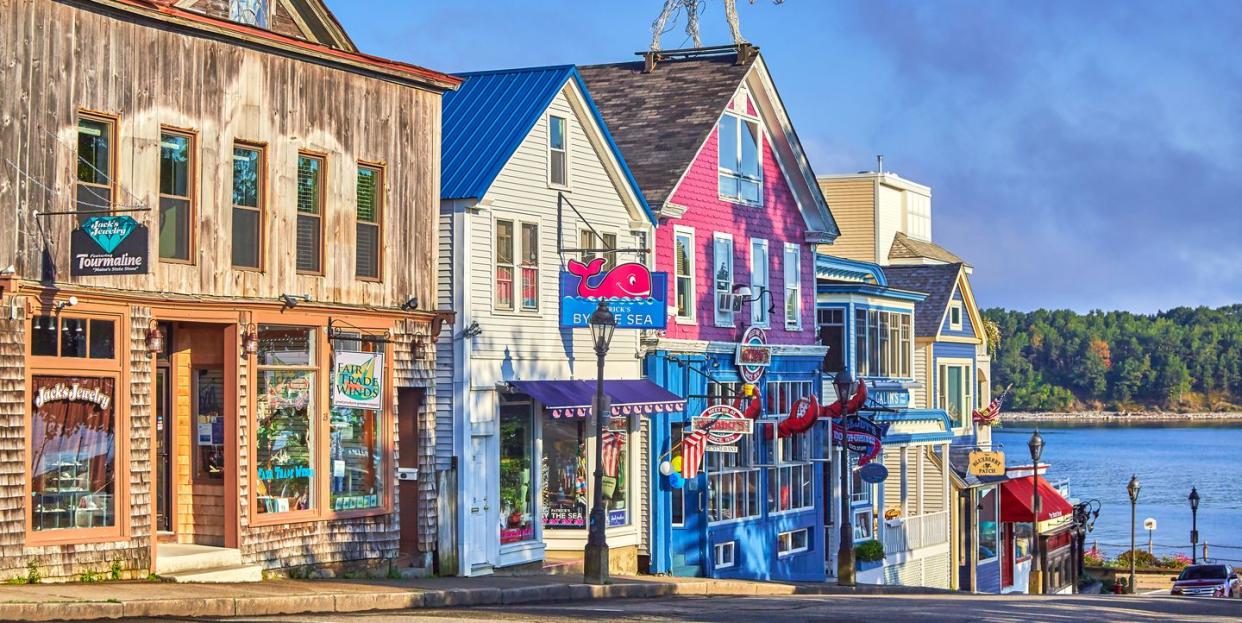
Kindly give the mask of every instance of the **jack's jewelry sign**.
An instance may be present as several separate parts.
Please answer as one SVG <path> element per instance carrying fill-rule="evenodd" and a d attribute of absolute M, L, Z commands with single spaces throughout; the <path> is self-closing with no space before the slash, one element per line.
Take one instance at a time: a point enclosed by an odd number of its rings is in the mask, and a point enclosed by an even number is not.
<path fill-rule="evenodd" d="M 70 275 L 77 276 L 145 274 L 149 272 L 148 228 L 128 216 L 95 216 L 87 219 L 77 228 L 72 231 L 70 244 L 71 258 Z"/>
<path fill-rule="evenodd" d="M 597 258 L 586 264 L 570 259 L 566 271 L 560 272 L 560 328 L 587 328 L 590 316 L 597 309 L 600 298 L 606 301 L 617 322 L 617 329 L 662 329 L 666 327 L 667 307 L 667 273 L 651 272 L 646 266 L 636 263 L 625 263 L 604 271 L 605 258 Z"/>

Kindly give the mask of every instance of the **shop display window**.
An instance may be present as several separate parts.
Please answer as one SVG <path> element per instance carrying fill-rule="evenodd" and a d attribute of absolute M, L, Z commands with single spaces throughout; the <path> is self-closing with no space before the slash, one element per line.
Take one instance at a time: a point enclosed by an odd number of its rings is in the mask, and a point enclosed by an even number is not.
<path fill-rule="evenodd" d="M 623 431 L 617 431 L 606 437 L 603 450 L 604 471 L 603 482 L 603 498 L 607 516 L 607 527 L 615 527 L 628 525 L 630 521 L 628 509 L 628 466 L 629 434 Z"/>
<path fill-rule="evenodd" d="M 315 428 L 312 415 L 316 413 L 317 377 L 314 330 L 309 328 L 263 325 L 259 331 L 258 376 L 255 421 L 256 508 L 258 513 L 278 513 L 312 509 L 316 506 L 313 491 L 315 472 L 314 468 Z"/>
<path fill-rule="evenodd" d="M 585 446 L 585 421 L 581 419 L 547 419 L 543 426 L 543 445 L 544 455 L 542 480 L 544 485 L 543 526 L 549 529 L 579 529 L 587 527 L 587 507 L 588 476 Z"/>
<path fill-rule="evenodd" d="M 33 376 L 31 381 L 32 419 L 30 428 L 31 492 L 31 530 L 46 531 L 65 529 L 116 526 L 116 481 L 115 472 L 117 421 L 115 405 L 115 379 L 104 377 Z"/>
<path fill-rule="evenodd" d="M 979 490 L 978 523 L 978 560 L 982 562 L 996 558 L 999 552 L 998 543 L 998 520 L 997 489 L 995 485 Z"/>
<path fill-rule="evenodd" d="M 331 471 L 330 506 L 333 511 L 346 511 L 377 508 L 383 504 L 383 446 L 381 442 L 381 414 L 377 410 L 333 406 L 330 413 L 329 430 L 329 464 Z M 334 351 L 380 352 L 383 348 L 381 343 L 354 338 L 333 340 Z"/>
<path fill-rule="evenodd" d="M 500 495 L 501 507 L 499 531 L 501 544 L 535 540 L 535 502 L 533 485 L 534 427 L 533 407 L 529 401 L 506 401 L 502 399 L 499 414 L 500 438 Z"/>
<path fill-rule="evenodd" d="M 754 466 L 759 463 L 757 455 L 759 446 L 755 435 L 745 435 L 734 445 L 736 452 L 707 451 L 705 457 L 705 464 L 708 477 L 708 522 L 716 522 L 755 517 L 760 514 L 760 468 Z M 732 404 L 742 389 L 739 383 L 708 382 L 707 389 L 709 405 Z"/>

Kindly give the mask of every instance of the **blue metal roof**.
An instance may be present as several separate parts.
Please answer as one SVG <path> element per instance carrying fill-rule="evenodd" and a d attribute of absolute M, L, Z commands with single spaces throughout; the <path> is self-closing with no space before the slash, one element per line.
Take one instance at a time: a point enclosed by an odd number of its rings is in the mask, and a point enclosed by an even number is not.
<path fill-rule="evenodd" d="M 572 65 L 554 66 L 456 74 L 464 79 L 459 89 L 445 93 L 442 99 L 441 199 L 477 199 L 483 197 L 499 173 L 566 83 L 572 79 L 585 97 L 588 108 L 649 220 L 654 224 L 655 218 L 606 125 L 576 67 Z"/>

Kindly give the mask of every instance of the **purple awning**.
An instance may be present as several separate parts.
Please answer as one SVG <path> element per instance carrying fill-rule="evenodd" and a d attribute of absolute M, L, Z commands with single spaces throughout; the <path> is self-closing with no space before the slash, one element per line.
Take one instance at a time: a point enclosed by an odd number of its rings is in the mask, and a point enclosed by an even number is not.
<path fill-rule="evenodd" d="M 527 394 L 541 403 L 553 418 L 588 417 L 596 390 L 596 381 L 576 380 L 555 380 L 551 381 L 513 381 L 508 384 L 514 389 Z M 611 415 L 672 413 L 684 410 L 686 401 L 651 381 L 644 380 L 604 380 L 604 391 L 611 401 Z"/>

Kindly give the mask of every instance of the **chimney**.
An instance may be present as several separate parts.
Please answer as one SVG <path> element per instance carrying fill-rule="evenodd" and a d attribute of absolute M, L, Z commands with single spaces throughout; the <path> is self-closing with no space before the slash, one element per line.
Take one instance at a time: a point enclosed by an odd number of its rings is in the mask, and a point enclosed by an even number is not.
<path fill-rule="evenodd" d="M 876 156 L 877 160 L 878 173 L 883 176 L 884 172 L 884 156 L 881 154 Z"/>
<path fill-rule="evenodd" d="M 744 66 L 752 62 L 757 55 L 759 48 L 748 42 L 744 42 L 737 45 L 737 59 L 735 64 L 739 66 Z"/>
<path fill-rule="evenodd" d="M 651 50 L 642 53 L 644 64 L 643 73 L 651 73 L 656 67 L 659 56 L 659 52 L 656 50 Z"/>

